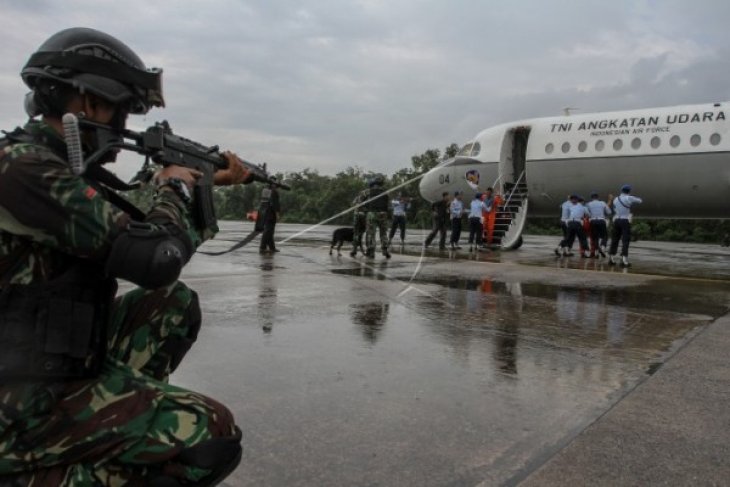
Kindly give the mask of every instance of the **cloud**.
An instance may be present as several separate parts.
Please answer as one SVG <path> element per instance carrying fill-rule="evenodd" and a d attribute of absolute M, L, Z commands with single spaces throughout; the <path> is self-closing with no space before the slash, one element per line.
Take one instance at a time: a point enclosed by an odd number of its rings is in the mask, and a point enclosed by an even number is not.
<path fill-rule="evenodd" d="M 62 2 L 6 2 L 0 51 L 6 68 L 0 75 L 0 126 L 9 128 L 23 121 L 22 98 L 25 90 L 17 75 L 28 55 L 50 34 L 64 27 L 83 25 L 105 30 L 128 43 L 150 65 L 163 67 L 168 108 L 134 120 L 136 128 L 166 117 L 178 133 L 233 149 L 252 160 L 265 161 L 278 170 L 300 170 L 307 166 L 331 174 L 351 164 L 386 173 L 408 165 L 411 155 L 454 142 L 464 142 L 489 125 L 517 119 L 559 114 L 564 106 L 576 106 L 586 111 L 647 107 L 728 99 L 730 37 L 723 19 L 730 17 L 730 6 L 712 1 L 541 2 L 536 0 L 517 3 L 431 0 L 392 2 L 373 0 L 272 1 L 268 2 L 221 0 L 204 3 L 180 0 L 150 3 L 139 1 L 109 3 L 86 0 Z"/>

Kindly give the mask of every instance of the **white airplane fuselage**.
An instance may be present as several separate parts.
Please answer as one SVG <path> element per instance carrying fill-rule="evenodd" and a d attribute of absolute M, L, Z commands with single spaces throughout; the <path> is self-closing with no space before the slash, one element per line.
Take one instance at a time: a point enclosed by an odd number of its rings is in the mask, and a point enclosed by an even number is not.
<path fill-rule="evenodd" d="M 607 194 L 617 194 L 622 185 L 631 183 L 635 194 L 644 200 L 636 209 L 637 216 L 649 218 L 688 218 L 709 219 L 730 218 L 730 103 L 715 103 L 532 119 L 499 125 L 482 131 L 461 149 L 459 155 L 440 164 L 425 175 L 420 184 L 421 195 L 430 202 L 440 199 L 443 192 L 464 191 L 467 202 L 471 194 L 491 186 L 506 195 L 509 183 L 526 182 L 530 215 L 560 217 L 559 206 L 570 193 L 587 196 L 595 190 L 605 200 Z"/>

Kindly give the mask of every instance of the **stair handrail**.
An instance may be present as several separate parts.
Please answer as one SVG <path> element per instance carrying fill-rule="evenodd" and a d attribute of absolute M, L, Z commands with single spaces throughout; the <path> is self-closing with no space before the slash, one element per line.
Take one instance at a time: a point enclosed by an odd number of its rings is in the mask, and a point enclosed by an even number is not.
<path fill-rule="evenodd" d="M 523 170 L 515 184 L 506 201 L 503 206 L 505 208 L 509 206 L 509 203 L 514 193 L 525 174 L 525 170 Z"/>
<path fill-rule="evenodd" d="M 503 175 L 501 174 L 499 174 L 495 180 L 491 187 L 492 187 L 494 191 L 498 191 L 497 188 L 497 183 L 501 180 Z"/>

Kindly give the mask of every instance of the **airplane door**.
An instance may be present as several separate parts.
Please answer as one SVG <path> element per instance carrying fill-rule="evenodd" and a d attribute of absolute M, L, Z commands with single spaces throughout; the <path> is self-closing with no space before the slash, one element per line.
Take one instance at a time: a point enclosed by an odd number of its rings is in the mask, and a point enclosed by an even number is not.
<path fill-rule="evenodd" d="M 526 156 L 528 140 L 530 132 L 530 127 L 516 127 L 507 131 L 503 140 L 500 157 L 499 172 L 500 186 L 497 190 L 504 190 L 504 185 L 513 185 L 522 176 L 522 182 L 526 182 L 526 175 L 522 175 L 526 168 Z"/>
<path fill-rule="evenodd" d="M 527 145 L 530 131 L 529 127 L 520 127 L 513 130 L 512 147 L 512 158 L 514 183 L 522 175 L 525 170 Z M 526 175 L 522 178 L 522 182 L 526 182 Z"/>

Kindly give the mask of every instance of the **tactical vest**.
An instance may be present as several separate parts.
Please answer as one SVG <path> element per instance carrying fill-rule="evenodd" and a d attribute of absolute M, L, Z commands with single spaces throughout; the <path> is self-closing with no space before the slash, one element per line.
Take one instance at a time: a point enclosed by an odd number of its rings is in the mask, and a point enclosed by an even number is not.
<path fill-rule="evenodd" d="M 33 251 L 33 243 L 28 241 L 13 252 L 0 260 L 0 384 L 33 380 L 69 380 L 96 376 L 105 360 L 107 342 L 106 331 L 116 288 L 116 280 L 103 277 L 101 267 L 77 258 L 57 277 L 46 282 L 33 283 L 28 285 L 10 284 L 13 275 Z M 0 157 L 4 156 L 3 148 L 14 142 L 34 142 L 31 135 L 17 130 L 0 141 Z"/>
<path fill-rule="evenodd" d="M 369 199 L 373 199 L 367 205 L 368 211 L 375 212 L 387 212 L 389 208 L 389 201 L 387 196 L 384 192 L 384 188 L 376 187 L 370 189 L 369 194 Z"/>

